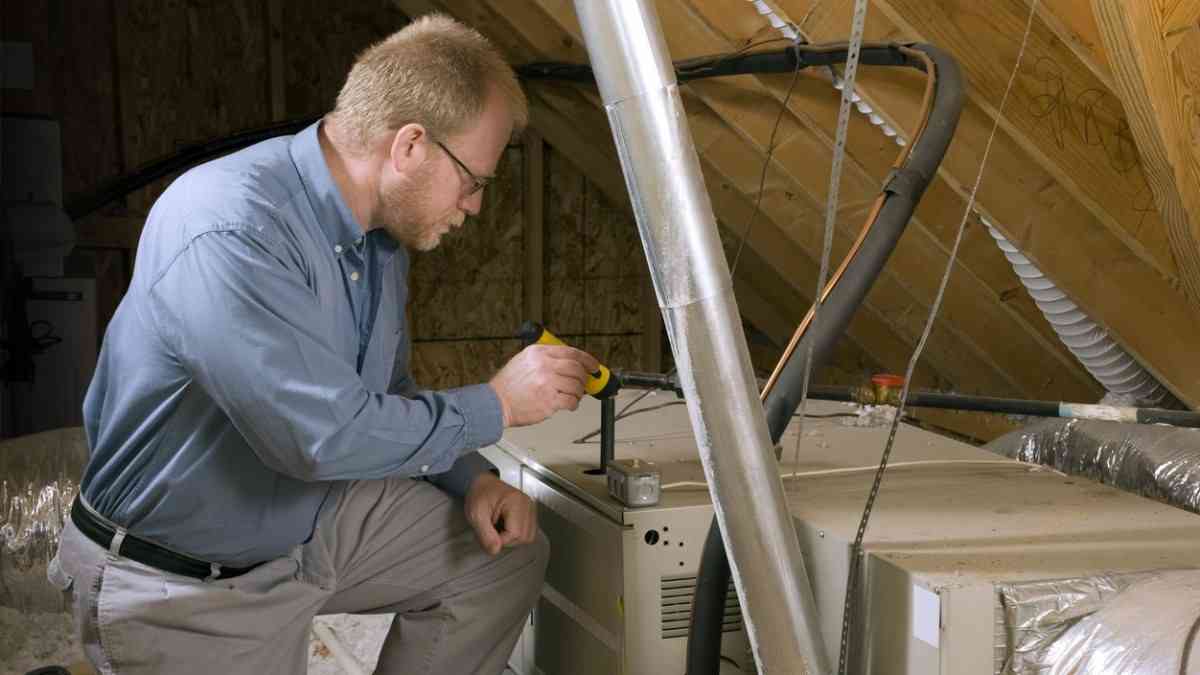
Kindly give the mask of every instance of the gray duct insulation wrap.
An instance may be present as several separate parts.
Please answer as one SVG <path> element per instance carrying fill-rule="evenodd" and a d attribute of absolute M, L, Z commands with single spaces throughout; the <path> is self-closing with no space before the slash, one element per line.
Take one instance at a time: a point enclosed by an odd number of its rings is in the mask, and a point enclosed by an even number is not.
<path fill-rule="evenodd" d="M 1200 650 L 1196 634 L 1200 619 L 1200 570 L 1166 570 L 1157 572 L 1123 574 L 1000 585 L 997 589 L 1003 611 L 1006 659 L 999 671 L 1003 675 L 1106 675 L 1113 673 L 1136 673 L 1140 675 L 1177 675 L 1181 673 L 1200 673 Z"/>
<path fill-rule="evenodd" d="M 1053 467 L 1067 474 L 1085 477 L 1200 514 L 1200 429 L 1095 421 L 1051 419 L 1038 422 L 994 440 L 985 447 L 991 451 L 1019 460 Z"/>
<path fill-rule="evenodd" d="M 81 428 L 72 428 L 41 433 L 0 442 L 0 606 L 24 612 L 55 612 L 68 610 L 63 594 L 49 584 L 46 578 L 46 568 L 57 549 L 60 534 L 88 457 L 87 443 Z"/>

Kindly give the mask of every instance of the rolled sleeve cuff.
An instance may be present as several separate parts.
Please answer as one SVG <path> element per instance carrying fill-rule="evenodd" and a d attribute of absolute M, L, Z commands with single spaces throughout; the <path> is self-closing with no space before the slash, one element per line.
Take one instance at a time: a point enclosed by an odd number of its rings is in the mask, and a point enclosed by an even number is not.
<path fill-rule="evenodd" d="M 465 447 L 474 450 L 496 443 L 503 436 L 503 414 L 500 402 L 493 388 L 487 384 L 479 384 L 452 390 L 459 401 L 461 411 L 465 420 Z"/>
<path fill-rule="evenodd" d="M 429 477 L 429 482 L 455 497 L 464 498 L 471 485 L 480 474 L 491 472 L 498 475 L 497 468 L 477 452 L 471 452 L 460 457 L 454 464 L 448 472 Z"/>

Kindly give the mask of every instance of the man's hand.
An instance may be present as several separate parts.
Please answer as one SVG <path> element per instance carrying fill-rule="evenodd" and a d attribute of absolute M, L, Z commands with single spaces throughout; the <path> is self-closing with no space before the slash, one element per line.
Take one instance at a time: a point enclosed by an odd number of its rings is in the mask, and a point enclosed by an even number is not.
<path fill-rule="evenodd" d="M 584 388 L 589 374 L 600 369 L 597 360 L 585 352 L 566 346 L 533 344 L 521 351 L 503 367 L 490 382 L 501 403 L 505 427 L 530 425 L 543 421 L 557 411 L 565 409 L 575 410 L 585 392 Z"/>
<path fill-rule="evenodd" d="M 496 555 L 503 548 L 533 543 L 537 535 L 537 518 L 535 505 L 528 497 L 490 473 L 483 473 L 473 481 L 465 498 L 464 510 L 467 519 L 474 529 L 481 545 L 489 555 Z"/>

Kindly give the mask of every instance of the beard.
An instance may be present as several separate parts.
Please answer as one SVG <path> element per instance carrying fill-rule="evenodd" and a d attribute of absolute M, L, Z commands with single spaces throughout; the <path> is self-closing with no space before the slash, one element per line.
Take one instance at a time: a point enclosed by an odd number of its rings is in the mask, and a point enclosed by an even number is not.
<path fill-rule="evenodd" d="M 437 247 L 441 239 L 442 229 L 431 215 L 432 174 L 428 171 L 422 171 L 405 184 L 380 188 L 380 211 L 373 220 L 371 227 L 381 227 L 397 242 L 414 251 L 428 251 Z"/>

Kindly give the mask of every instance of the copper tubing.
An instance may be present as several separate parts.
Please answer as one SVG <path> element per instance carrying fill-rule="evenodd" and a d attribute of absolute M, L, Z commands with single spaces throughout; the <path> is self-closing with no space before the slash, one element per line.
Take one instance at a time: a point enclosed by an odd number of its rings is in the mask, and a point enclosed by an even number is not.
<path fill-rule="evenodd" d="M 901 48 L 902 52 L 923 61 L 928 75 L 920 113 L 920 121 L 918 129 L 911 142 L 902 148 L 892 166 L 895 169 L 901 168 L 907 159 L 912 147 L 917 143 L 926 129 L 932 108 L 936 78 L 936 69 L 933 62 L 925 52 L 908 48 Z M 884 190 L 876 199 L 852 247 L 826 285 L 817 302 L 824 303 L 847 269 L 875 223 L 882 208 L 888 197 L 888 193 Z M 812 321 L 818 303 L 814 303 L 801 321 L 760 394 L 760 399 L 764 401 L 777 382 L 786 364 L 791 357 Z"/>

